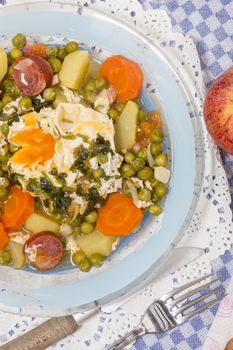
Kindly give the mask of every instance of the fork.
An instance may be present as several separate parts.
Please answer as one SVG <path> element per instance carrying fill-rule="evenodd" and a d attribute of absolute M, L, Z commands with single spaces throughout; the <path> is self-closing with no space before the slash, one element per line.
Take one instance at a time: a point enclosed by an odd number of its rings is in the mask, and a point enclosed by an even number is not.
<path fill-rule="evenodd" d="M 206 280 L 213 276 L 210 274 L 193 281 L 164 295 L 150 305 L 144 314 L 140 323 L 137 327 L 117 341 L 108 346 L 105 350 L 122 350 L 126 346 L 135 342 L 138 337 L 150 333 L 161 333 L 172 329 L 180 325 L 194 316 L 200 313 L 212 305 L 220 301 L 226 294 L 216 296 L 216 293 L 224 292 L 224 287 L 221 285 L 212 290 L 208 290 L 207 288 L 219 281 L 216 279 L 203 283 Z M 208 301 L 209 297 L 213 296 L 215 295 L 214 299 Z M 202 284 L 192 289 L 191 288 L 202 282 Z M 196 295 L 199 291 L 201 295 Z M 207 289 L 205 294 L 202 293 L 206 290 Z"/>

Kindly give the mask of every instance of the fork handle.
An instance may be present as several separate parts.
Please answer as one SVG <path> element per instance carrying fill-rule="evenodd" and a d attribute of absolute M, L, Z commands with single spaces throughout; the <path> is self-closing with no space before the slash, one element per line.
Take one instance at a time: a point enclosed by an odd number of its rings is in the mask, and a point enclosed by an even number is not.
<path fill-rule="evenodd" d="M 141 325 L 139 325 L 139 326 L 128 333 L 119 340 L 111 344 L 111 346 L 104 350 L 122 350 L 128 345 L 135 342 L 136 339 L 140 336 L 144 335 L 146 332 L 145 333 L 145 328 Z"/>
<path fill-rule="evenodd" d="M 1 350 L 42 350 L 46 348 L 73 333 L 77 330 L 79 326 L 77 324 L 73 316 L 66 316 L 62 317 L 57 317 L 49 319 L 25 334 L 24 334 L 0 347 Z"/>

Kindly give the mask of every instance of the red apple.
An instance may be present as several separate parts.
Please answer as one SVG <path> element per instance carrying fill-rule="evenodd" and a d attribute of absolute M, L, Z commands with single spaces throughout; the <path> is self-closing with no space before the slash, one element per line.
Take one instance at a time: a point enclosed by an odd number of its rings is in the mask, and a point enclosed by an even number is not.
<path fill-rule="evenodd" d="M 228 153 L 233 154 L 233 67 L 232 67 L 221 75 L 216 81 L 214 81 L 207 93 L 204 105 L 204 115 L 207 128 L 210 134 L 218 146 L 219 146 Z"/>

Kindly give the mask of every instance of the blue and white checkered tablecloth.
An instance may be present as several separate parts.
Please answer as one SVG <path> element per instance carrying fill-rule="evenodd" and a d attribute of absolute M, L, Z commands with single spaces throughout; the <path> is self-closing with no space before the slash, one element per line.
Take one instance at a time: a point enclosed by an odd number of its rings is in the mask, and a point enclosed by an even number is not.
<path fill-rule="evenodd" d="M 170 15 L 174 29 L 190 36 L 194 39 L 201 61 L 201 66 L 206 87 L 208 88 L 213 80 L 221 74 L 225 70 L 233 65 L 233 0 L 151 0 L 140 0 L 145 9 L 155 8 L 164 10 Z M 203 349 L 204 342 L 217 311 L 217 306 L 214 306 L 191 321 L 167 333 L 158 335 L 148 335 L 140 338 L 132 349 L 143 350 L 188 350 Z M 220 280 L 226 286 L 233 274 L 233 250 L 227 252 L 213 263 L 213 269 Z M 231 193 L 233 199 L 233 157 L 222 151 L 222 158 L 229 182 Z"/>
<path fill-rule="evenodd" d="M 196 45 L 200 58 L 204 81 L 207 88 L 210 86 L 211 82 L 225 70 L 233 65 L 233 0 L 150 0 L 139 0 L 145 9 L 159 8 L 165 10 L 171 18 L 173 26 L 175 31 L 179 31 L 192 37 Z M 222 152 L 222 157 L 224 166 L 227 173 L 229 183 L 232 196 L 233 196 L 233 157 Z M 233 203 L 232 208 L 233 211 Z"/>

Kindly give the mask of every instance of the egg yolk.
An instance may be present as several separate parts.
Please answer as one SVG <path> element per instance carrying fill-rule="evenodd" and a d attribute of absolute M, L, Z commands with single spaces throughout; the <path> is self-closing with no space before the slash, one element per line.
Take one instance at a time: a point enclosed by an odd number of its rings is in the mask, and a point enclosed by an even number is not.
<path fill-rule="evenodd" d="M 21 131 L 16 133 L 9 141 L 17 145 L 22 146 L 22 148 L 15 153 L 10 159 L 12 163 L 17 164 L 28 166 L 38 163 L 43 164 L 48 160 L 52 158 L 54 154 L 56 141 L 52 135 L 38 128 L 30 128 L 28 129 L 26 128 Z"/>

